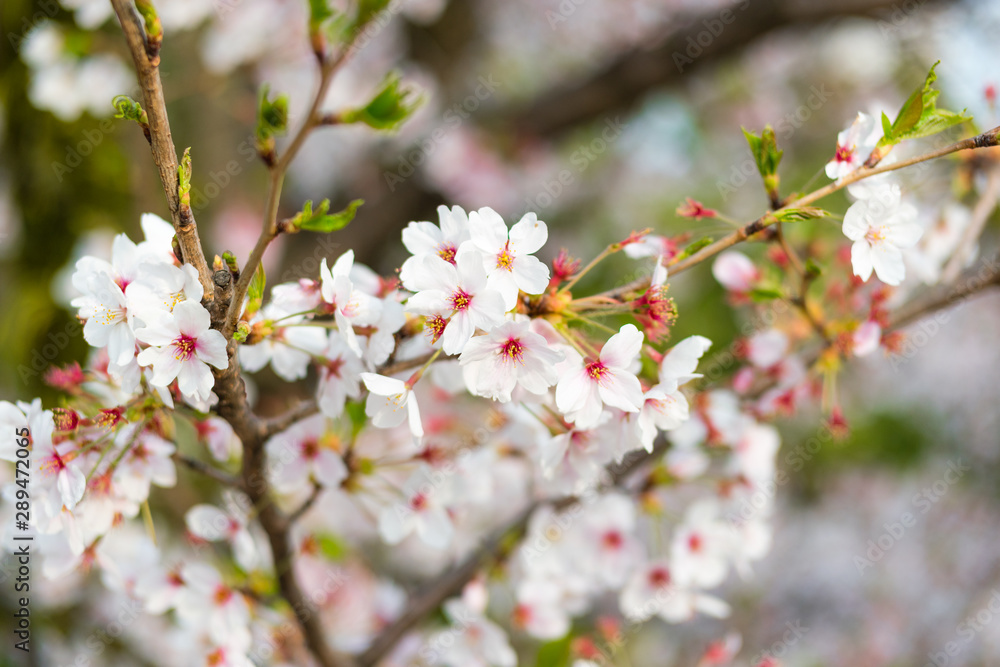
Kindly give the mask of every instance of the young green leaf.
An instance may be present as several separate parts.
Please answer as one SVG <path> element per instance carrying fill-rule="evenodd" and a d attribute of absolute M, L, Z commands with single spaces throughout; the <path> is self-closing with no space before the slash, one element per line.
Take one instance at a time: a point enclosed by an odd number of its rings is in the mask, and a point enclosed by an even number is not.
<path fill-rule="evenodd" d="M 113 99 L 112 104 L 116 110 L 114 117 L 134 121 L 144 126 L 148 125 L 148 118 L 146 112 L 138 102 L 126 95 L 119 95 Z"/>
<path fill-rule="evenodd" d="M 359 0 L 357 7 L 357 15 L 355 21 L 355 29 L 360 30 L 381 12 L 390 4 L 391 0 Z"/>
<path fill-rule="evenodd" d="M 369 103 L 364 107 L 348 110 L 342 113 L 340 117 L 343 123 L 364 123 L 375 129 L 389 131 L 397 129 L 416 109 L 423 101 L 422 97 L 410 88 L 402 87 L 399 75 L 391 72 L 382 83 L 378 91 Z"/>
<path fill-rule="evenodd" d="M 269 86 L 265 84 L 261 87 L 256 132 L 259 141 L 265 141 L 271 137 L 283 134 L 287 131 L 288 119 L 288 95 L 280 95 L 273 100 L 269 100 Z"/>
<path fill-rule="evenodd" d="M 777 222 L 797 222 L 824 217 L 830 214 L 826 211 L 817 207 L 805 206 L 805 207 L 781 209 L 770 214 L 771 217 Z"/>
<path fill-rule="evenodd" d="M 759 285 L 752 288 L 749 293 L 752 300 L 756 302 L 765 302 L 784 297 L 784 292 L 777 286 Z"/>
<path fill-rule="evenodd" d="M 767 124 L 759 136 L 742 127 L 743 132 L 749 145 L 759 172 L 763 178 L 765 189 L 770 199 L 776 203 L 778 199 L 779 178 L 777 170 L 784 152 L 777 148 L 775 135 L 772 127 Z"/>
<path fill-rule="evenodd" d="M 192 168 L 191 157 L 190 153 L 191 149 L 189 146 L 184 152 L 178 170 L 178 176 L 179 196 L 181 205 L 185 207 L 190 207 L 190 197 Z"/>
<path fill-rule="evenodd" d="M 354 200 L 343 210 L 334 214 L 329 213 L 330 201 L 324 198 L 314 212 L 311 199 L 305 202 L 303 210 L 285 223 L 286 232 L 294 233 L 300 230 L 304 230 L 323 233 L 327 233 L 339 230 L 347 226 L 354 219 L 357 209 L 365 202 L 360 199 Z"/>
<path fill-rule="evenodd" d="M 678 261 L 682 260 L 692 255 L 713 242 L 713 237 L 705 237 L 691 243 L 678 255 L 677 260 Z"/>
<path fill-rule="evenodd" d="M 266 281 L 266 276 L 262 264 L 259 264 L 248 288 L 248 293 L 249 301 L 246 310 L 246 315 L 249 317 L 258 311 L 262 304 Z"/>
<path fill-rule="evenodd" d="M 965 115 L 965 110 L 959 113 L 937 108 L 936 103 L 940 91 L 933 89 L 932 85 L 936 79 L 935 70 L 940 61 L 937 61 L 930 69 L 922 86 L 916 89 L 905 102 L 894 120 L 890 123 L 887 115 L 883 113 L 882 122 L 884 136 L 878 144 L 879 148 L 895 145 L 904 140 L 929 136 L 971 119 L 971 116 Z"/>

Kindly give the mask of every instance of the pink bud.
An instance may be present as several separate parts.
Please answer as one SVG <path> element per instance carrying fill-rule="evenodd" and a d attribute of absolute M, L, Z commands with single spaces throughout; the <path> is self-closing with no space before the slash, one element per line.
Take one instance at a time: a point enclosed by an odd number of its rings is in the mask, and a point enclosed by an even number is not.
<path fill-rule="evenodd" d="M 740 293 L 746 293 L 750 290 L 754 282 L 758 280 L 760 276 L 759 271 L 750 259 L 738 251 L 728 251 L 719 255 L 713 264 L 712 272 L 717 281 L 730 291 Z"/>

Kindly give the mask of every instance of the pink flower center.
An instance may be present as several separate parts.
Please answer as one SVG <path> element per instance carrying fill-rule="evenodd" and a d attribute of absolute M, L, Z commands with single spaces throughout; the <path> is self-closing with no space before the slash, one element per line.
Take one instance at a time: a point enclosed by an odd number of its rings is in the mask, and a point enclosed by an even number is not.
<path fill-rule="evenodd" d="M 472 298 L 473 297 L 460 288 L 459 288 L 450 296 L 450 306 L 456 311 L 463 311 L 467 310 L 471 303 Z"/>
<path fill-rule="evenodd" d="M 183 361 L 189 360 L 194 356 L 197 344 L 197 340 L 185 334 L 182 334 L 174 340 L 173 344 L 175 352 L 175 359 Z"/>
<path fill-rule="evenodd" d="M 691 534 L 688 540 L 688 546 L 691 552 L 698 552 L 702 549 L 703 545 L 703 541 L 700 535 L 696 534 Z"/>
<path fill-rule="evenodd" d="M 437 248 L 437 254 L 446 261 L 452 264 L 456 264 L 455 259 L 457 248 L 452 244 L 443 244 Z"/>
<path fill-rule="evenodd" d="M 838 144 L 835 155 L 835 161 L 843 163 L 844 162 L 850 163 L 853 159 L 855 151 L 854 147 L 839 145 Z"/>
<path fill-rule="evenodd" d="M 427 506 L 427 496 L 421 493 L 418 493 L 412 497 L 409 502 L 411 509 L 415 511 L 419 511 L 423 509 Z"/>
<path fill-rule="evenodd" d="M 213 601 L 216 605 L 221 606 L 225 605 L 232 597 L 233 593 L 231 589 L 223 585 L 216 586 L 213 596 Z"/>
<path fill-rule="evenodd" d="M 330 360 L 326 363 L 326 368 L 329 374 L 334 377 L 339 378 L 341 377 L 341 369 L 345 362 L 342 357 L 338 357 L 338 358 Z"/>
<path fill-rule="evenodd" d="M 613 550 L 619 550 L 622 546 L 624 541 L 620 532 L 612 530 L 604 534 L 602 538 L 602 545 L 607 548 Z"/>
<path fill-rule="evenodd" d="M 428 333 L 431 335 L 432 343 L 436 343 L 443 333 L 448 323 L 441 315 L 435 315 L 425 320 L 425 327 Z"/>
<path fill-rule="evenodd" d="M 304 441 L 301 445 L 301 451 L 303 458 L 310 460 L 314 459 L 318 456 L 319 450 L 319 443 L 315 440 L 312 439 Z"/>
<path fill-rule="evenodd" d="M 586 367 L 586 371 L 590 378 L 599 384 L 601 383 L 603 378 L 609 373 L 609 370 L 600 360 L 589 363 Z"/>
<path fill-rule="evenodd" d="M 672 580 L 669 571 L 663 567 L 658 567 L 651 570 L 648 574 L 648 581 L 651 586 L 658 589 L 668 586 Z"/>
<path fill-rule="evenodd" d="M 865 239 L 870 245 L 874 246 L 884 242 L 886 238 L 885 229 L 884 225 L 877 228 L 870 228 L 865 235 Z"/>
<path fill-rule="evenodd" d="M 511 272 L 513 263 L 515 258 L 513 253 L 509 250 L 509 241 L 502 251 L 497 254 L 496 259 L 496 268 Z"/>
<path fill-rule="evenodd" d="M 503 345 L 500 351 L 500 354 L 505 360 L 523 364 L 524 346 L 518 338 L 509 338 Z"/>

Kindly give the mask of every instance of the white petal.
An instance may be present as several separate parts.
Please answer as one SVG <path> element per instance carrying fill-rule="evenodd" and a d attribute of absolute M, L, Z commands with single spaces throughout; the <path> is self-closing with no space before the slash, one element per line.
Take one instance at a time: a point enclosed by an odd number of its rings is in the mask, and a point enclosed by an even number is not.
<path fill-rule="evenodd" d="M 512 247 L 518 255 L 534 253 L 544 245 L 548 237 L 546 224 L 538 219 L 535 213 L 529 212 L 524 215 L 519 222 L 513 225 L 510 230 L 509 235 Z"/>
<path fill-rule="evenodd" d="M 851 258 L 854 275 L 860 277 L 863 281 L 867 281 L 870 277 L 873 269 L 872 254 L 871 246 L 864 240 L 858 240 L 853 244 Z"/>
<path fill-rule="evenodd" d="M 638 357 L 644 340 L 644 336 L 633 323 L 622 326 L 618 333 L 612 336 L 603 347 L 600 354 L 600 361 L 610 368 L 626 368 Z"/>

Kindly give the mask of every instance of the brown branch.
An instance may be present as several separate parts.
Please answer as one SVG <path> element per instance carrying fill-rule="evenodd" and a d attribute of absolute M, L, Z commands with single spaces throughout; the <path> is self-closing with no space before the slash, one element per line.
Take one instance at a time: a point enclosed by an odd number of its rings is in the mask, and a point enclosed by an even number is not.
<path fill-rule="evenodd" d="M 962 302 L 978 293 L 1000 286 L 1000 254 L 984 260 L 978 266 L 971 267 L 961 274 L 953 285 L 941 285 L 924 293 L 919 297 L 903 305 L 892 314 L 887 332 L 903 328 L 935 312 L 952 306 Z"/>
<path fill-rule="evenodd" d="M 952 256 L 944 268 L 941 277 L 941 281 L 946 284 L 953 282 L 963 268 L 983 230 L 1000 197 L 1000 165 L 991 164 L 987 172 L 987 181 L 985 190 L 972 210 L 969 222 Z"/>
<path fill-rule="evenodd" d="M 481 545 L 455 567 L 449 568 L 412 597 L 403 613 L 374 639 L 366 651 L 358 657 L 359 667 L 368 667 L 375 664 L 397 644 L 409 630 L 419 623 L 450 597 L 457 594 L 498 551 L 508 537 L 522 535 L 527 527 L 531 516 L 540 506 L 551 503 L 559 510 L 563 510 L 583 501 L 587 494 L 559 499 L 532 502 L 507 524 L 491 533 Z M 667 441 L 661 437 L 652 451 L 638 450 L 629 453 L 621 463 L 609 465 L 607 469 L 609 482 L 608 487 L 621 485 L 631 473 L 662 454 L 667 448 Z"/>
<path fill-rule="evenodd" d="M 175 452 L 173 457 L 176 461 L 197 472 L 212 478 L 226 486 L 235 487 L 240 487 L 241 483 L 240 479 L 233 475 L 195 458 L 179 452 Z"/>
<path fill-rule="evenodd" d="M 535 136 L 549 138 L 561 135 L 590 120 L 627 111 L 638 104 L 651 89 L 678 83 L 690 72 L 738 52 L 773 30 L 794 26 L 818 25 L 839 17 L 857 16 L 874 17 L 887 15 L 900 3 L 896 0 L 742 0 L 729 5 L 675 16 L 665 26 L 663 35 L 652 35 L 631 50 L 619 55 L 602 67 L 569 84 L 547 91 L 526 105 L 503 107 L 490 111 L 487 121 Z M 570 17 L 567 23 L 552 23 L 555 33 L 572 30 Z"/>
<path fill-rule="evenodd" d="M 257 242 L 241 273 L 234 290 L 225 320 L 221 328 L 223 334 L 229 339 L 235 330 L 249 286 L 268 246 L 279 235 L 279 227 L 277 219 L 284 179 L 290 165 L 312 130 L 324 124 L 324 116 L 319 112 L 333 79 L 333 75 L 346 60 L 350 52 L 352 43 L 343 46 L 337 57 L 323 62 L 320 68 L 320 81 L 311 105 L 302 124 L 281 156 L 270 167 L 270 178 L 262 230 Z"/>
<path fill-rule="evenodd" d="M 882 164 L 872 168 L 862 167 L 836 181 L 814 191 L 786 204 L 779 211 L 807 206 L 840 190 L 851 184 L 873 176 L 901 169 L 961 151 L 993 147 L 998 145 L 1000 138 L 1000 125 L 986 132 L 910 158 L 889 164 Z M 685 258 L 673 264 L 668 265 L 671 277 L 686 270 L 751 237 L 778 222 L 773 212 L 769 212 Z M 595 295 L 596 297 L 618 299 L 629 293 L 647 288 L 651 279 L 647 276 L 620 287 Z"/>
<path fill-rule="evenodd" d="M 319 408 L 315 398 L 300 403 L 283 414 L 264 421 L 264 427 L 265 439 L 288 428 L 293 424 L 318 412 Z M 430 360 L 434 353 L 432 352 L 412 359 L 400 361 L 388 364 L 376 370 L 379 374 L 390 376 L 404 371 L 421 367 Z"/>
<path fill-rule="evenodd" d="M 175 232 L 181 251 L 180 261 L 193 265 L 197 269 L 204 292 L 204 302 L 209 303 L 214 299 L 214 287 L 199 237 L 196 223 L 189 207 L 182 208 L 179 195 L 178 160 L 169 125 L 163 91 L 157 63 L 150 59 L 143 23 L 131 0 L 110 0 L 122 27 L 134 64 L 143 99 L 143 106 L 148 118 L 148 136 L 154 160 L 159 172 Z"/>

